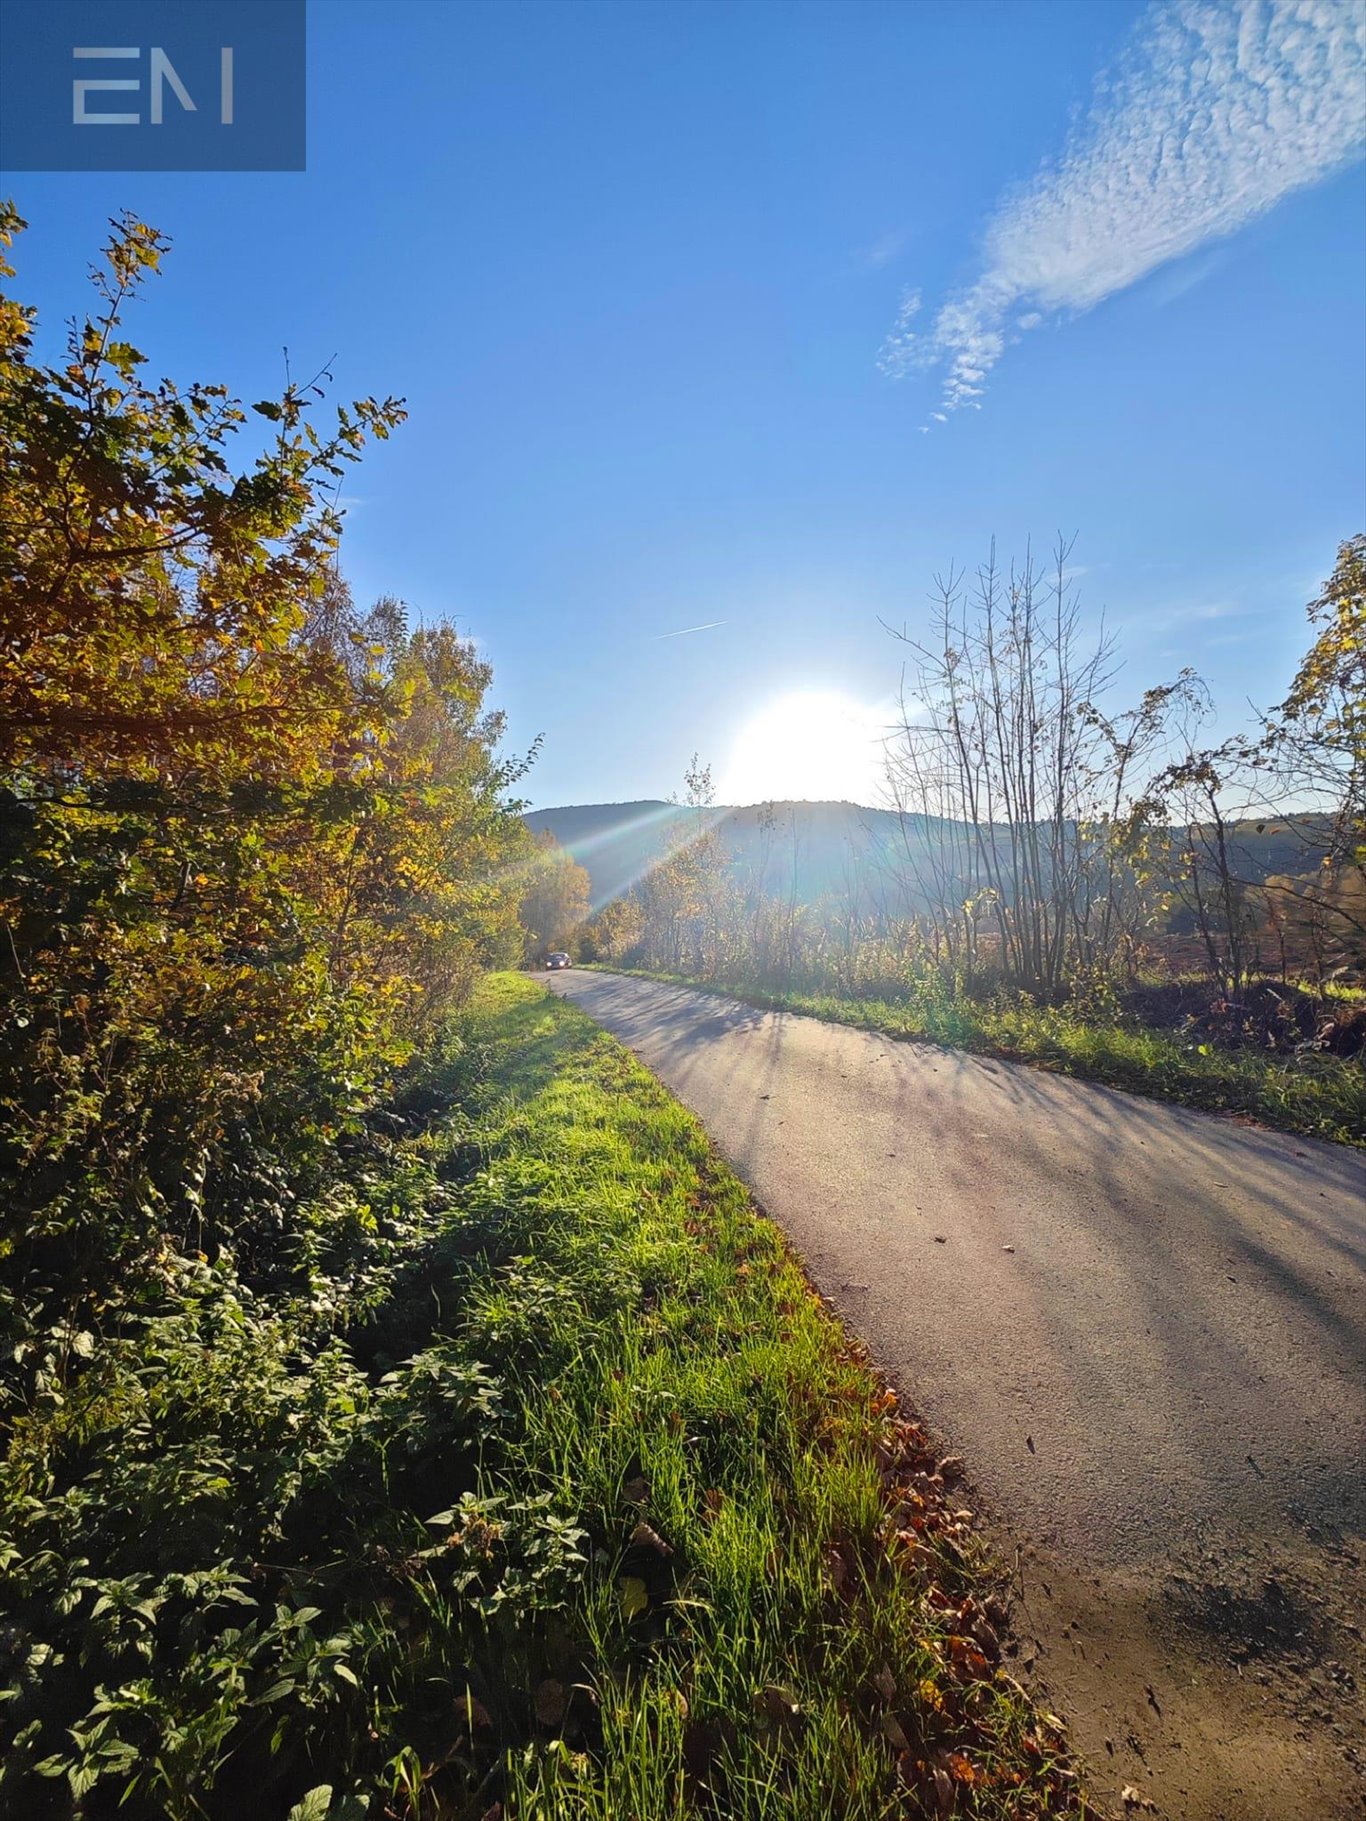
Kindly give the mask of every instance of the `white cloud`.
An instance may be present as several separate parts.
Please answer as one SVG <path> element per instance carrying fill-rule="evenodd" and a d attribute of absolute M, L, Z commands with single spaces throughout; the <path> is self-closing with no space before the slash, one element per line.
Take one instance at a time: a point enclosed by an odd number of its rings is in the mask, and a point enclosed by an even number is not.
<path fill-rule="evenodd" d="M 869 244 L 856 250 L 853 256 L 854 263 L 863 270 L 877 271 L 898 256 L 904 245 L 906 236 L 904 230 L 891 230 Z"/>
<path fill-rule="evenodd" d="M 942 370 L 944 411 L 979 405 L 986 379 L 1013 333 L 1034 328 L 1050 314 L 1086 311 L 1154 270 L 1240 228 L 1287 196 L 1344 165 L 1366 140 L 1366 8 L 1355 0 L 1168 0 L 1148 13 L 1118 68 L 1099 79 L 1093 104 L 1059 161 L 1004 198 L 985 231 L 983 272 L 973 285 L 943 304 L 926 334 L 911 329 L 920 294 L 909 292 L 880 356 L 880 369 L 896 378 L 918 365 Z"/>
<path fill-rule="evenodd" d="M 914 362 L 917 346 L 917 336 L 910 326 L 921 307 L 922 298 L 920 290 L 907 290 L 903 292 L 894 326 L 883 345 L 878 362 L 879 368 L 889 377 L 902 378 Z"/>

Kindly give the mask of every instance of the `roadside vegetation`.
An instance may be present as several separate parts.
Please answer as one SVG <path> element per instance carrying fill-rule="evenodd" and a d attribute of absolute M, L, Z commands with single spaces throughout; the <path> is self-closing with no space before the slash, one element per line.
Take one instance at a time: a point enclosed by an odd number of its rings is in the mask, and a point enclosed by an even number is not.
<path fill-rule="evenodd" d="M 1344 543 L 1331 578 L 1309 611 L 1313 640 L 1288 697 L 1249 734 L 1203 750 L 1197 736 L 1210 704 L 1189 670 L 1128 709 L 1114 706 L 1118 656 L 1107 636 L 1088 646 L 1063 545 L 1050 573 L 985 564 L 968 587 L 961 573 L 944 577 L 928 642 L 910 640 L 901 725 L 888 736 L 886 771 L 897 836 L 847 848 L 842 879 L 815 898 L 803 895 L 802 805 L 770 806 L 733 849 L 705 767 L 692 762 L 685 801 L 654 864 L 577 932 L 580 958 L 729 988 L 754 1001 L 1045 1064 L 1136 1091 L 1252 1116 L 1299 1133 L 1366 1143 L 1366 536 Z"/>
<path fill-rule="evenodd" d="M 0 1802 L 16 1815 L 475 1817 L 508 1814 L 579 1817 L 1029 1815 L 1084 1813 L 1054 1719 L 1037 1714 L 1003 1666 L 1003 1612 L 984 1572 L 956 1479 L 871 1373 L 692 1120 L 610 1037 L 522 976 L 491 980 L 433 1053 L 352 1135 L 268 1282 L 230 1257 L 162 1252 L 137 1308 L 62 1337 L 11 1424 L 3 1478 L 5 1746 Z"/>
<path fill-rule="evenodd" d="M 1002 1665 L 1012 1647 L 960 1498 L 959 1478 L 879 1384 L 692 1122 L 614 1042 L 521 976 L 488 972 L 533 954 L 586 905 L 581 871 L 526 835 L 484 663 L 450 625 L 413 625 L 397 601 L 359 610 L 338 571 L 337 483 L 364 443 L 401 422 L 400 402 L 367 400 L 321 421 L 322 376 L 243 410 L 220 385 L 150 381 L 120 319 L 166 249 L 153 229 L 120 220 L 94 275 L 98 304 L 48 365 L 31 310 L 0 298 L 0 1560 L 0 1813 L 34 1819 L 490 1821 L 494 1817 L 1055 1815 L 1083 1812 L 1056 1720 L 1036 1711 Z M 1 210 L 0 243 L 23 226 Z"/>

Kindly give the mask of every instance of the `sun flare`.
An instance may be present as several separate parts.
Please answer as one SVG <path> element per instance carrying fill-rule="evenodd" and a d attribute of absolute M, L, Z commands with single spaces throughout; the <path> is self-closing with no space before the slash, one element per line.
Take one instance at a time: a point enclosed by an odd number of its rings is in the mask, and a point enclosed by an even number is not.
<path fill-rule="evenodd" d="M 810 691 L 787 694 L 764 706 L 739 732 L 721 774 L 719 796 L 727 803 L 747 804 L 773 800 L 844 800 L 865 805 L 876 804 L 882 796 L 883 721 L 874 710 L 836 692 Z"/>

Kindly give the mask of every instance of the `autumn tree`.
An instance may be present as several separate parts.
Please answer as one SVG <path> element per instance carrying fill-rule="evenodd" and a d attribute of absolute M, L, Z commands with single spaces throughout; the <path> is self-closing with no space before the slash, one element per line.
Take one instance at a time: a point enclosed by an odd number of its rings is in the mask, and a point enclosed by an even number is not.
<path fill-rule="evenodd" d="M 1281 800 L 1304 828 L 1317 873 L 1301 893 L 1304 902 L 1290 913 L 1313 917 L 1336 959 L 1358 971 L 1366 966 L 1366 534 L 1359 534 L 1341 544 L 1332 575 L 1307 611 L 1317 635 L 1294 678 L 1289 695 L 1265 724 L 1262 751 L 1266 768 L 1276 781 Z"/>
<path fill-rule="evenodd" d="M 517 906 L 505 878 L 522 836 L 508 793 L 519 767 L 498 757 L 502 723 L 484 709 L 489 670 L 448 626 L 411 628 L 394 602 L 358 614 L 338 574 L 337 482 L 370 437 L 385 437 L 404 417 L 400 401 L 366 399 L 320 421 L 323 376 L 244 410 L 223 385 L 147 379 L 145 357 L 123 336 L 122 317 L 137 288 L 159 268 L 167 243 L 148 225 L 118 220 L 94 276 L 97 307 L 74 325 L 55 365 L 38 357 L 34 310 L 0 295 L 0 1164 L 8 1225 L 4 1241 L 10 1314 L 87 1289 L 108 1298 L 123 1273 L 170 1247 L 233 1245 L 243 1261 L 270 1256 L 317 1160 L 358 1118 L 482 961 L 514 952 Z M 0 233 L 7 248 L 23 222 L 5 206 Z M 234 464 L 235 437 L 256 451 Z"/>
<path fill-rule="evenodd" d="M 1258 732 L 1232 737 L 1213 750 L 1188 752 L 1165 772 L 1154 790 L 1172 824 L 1174 889 L 1198 927 L 1215 977 L 1233 991 L 1264 961 L 1257 940 L 1260 929 L 1283 970 L 1293 965 L 1321 984 L 1341 972 L 1359 976 L 1366 968 L 1366 536 L 1359 535 L 1340 545 L 1334 571 L 1307 613 L 1316 635 L 1282 704 L 1262 717 Z M 1267 832 L 1280 832 L 1300 851 L 1301 866 L 1260 879 L 1252 848 Z"/>
<path fill-rule="evenodd" d="M 534 848 L 525 865 L 520 908 L 521 921 L 526 934 L 527 959 L 542 961 L 547 953 L 562 948 L 589 917 L 591 882 L 587 871 L 571 857 L 548 829 L 535 836 Z"/>

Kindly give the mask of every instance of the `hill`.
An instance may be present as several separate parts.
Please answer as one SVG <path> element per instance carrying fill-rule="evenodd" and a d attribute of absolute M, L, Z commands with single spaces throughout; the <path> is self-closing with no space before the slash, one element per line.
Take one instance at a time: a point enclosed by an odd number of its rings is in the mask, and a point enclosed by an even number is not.
<path fill-rule="evenodd" d="M 789 802 L 715 808 L 703 813 L 724 844 L 736 876 L 751 887 L 809 904 L 832 898 L 861 910 L 901 914 L 911 908 L 906 862 L 936 826 L 932 819 L 841 802 Z M 698 812 L 673 803 L 648 799 L 622 803 L 562 806 L 529 812 L 525 819 L 533 831 L 548 830 L 589 873 L 594 908 L 620 896 L 666 854 L 687 842 L 698 830 Z M 1238 876 L 1258 882 L 1273 874 L 1301 872 L 1314 863 L 1308 856 L 1313 817 L 1298 821 L 1239 822 L 1232 832 Z"/>

